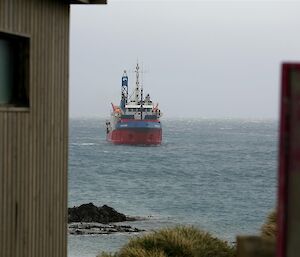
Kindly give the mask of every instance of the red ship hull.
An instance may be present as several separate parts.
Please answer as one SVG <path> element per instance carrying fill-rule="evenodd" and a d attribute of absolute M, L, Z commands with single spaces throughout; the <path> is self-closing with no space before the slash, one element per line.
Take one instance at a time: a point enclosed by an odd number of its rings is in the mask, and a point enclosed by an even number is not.
<path fill-rule="evenodd" d="M 152 129 L 116 129 L 112 131 L 107 134 L 107 140 L 115 144 L 139 145 L 157 145 L 161 144 L 162 138 L 162 129 L 154 129 L 150 128 Z"/>

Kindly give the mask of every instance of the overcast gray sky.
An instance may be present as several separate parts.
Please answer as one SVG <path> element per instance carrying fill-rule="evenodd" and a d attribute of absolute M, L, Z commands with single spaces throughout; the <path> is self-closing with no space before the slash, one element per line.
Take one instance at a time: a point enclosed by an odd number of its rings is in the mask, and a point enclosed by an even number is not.
<path fill-rule="evenodd" d="M 106 6 L 72 6 L 71 11 L 70 72 L 70 117 L 96 116 L 109 118 L 110 102 L 119 103 L 121 77 L 124 69 L 133 70 L 137 59 L 144 65 L 143 85 L 145 91 L 150 93 L 153 100 L 159 103 L 165 118 L 181 117 L 226 118 L 278 118 L 278 110 L 280 74 L 280 64 L 284 61 L 300 61 L 300 2 L 279 1 L 169 1 L 125 1 L 109 0 Z M 130 92 L 135 81 L 133 73 L 129 73 Z"/>

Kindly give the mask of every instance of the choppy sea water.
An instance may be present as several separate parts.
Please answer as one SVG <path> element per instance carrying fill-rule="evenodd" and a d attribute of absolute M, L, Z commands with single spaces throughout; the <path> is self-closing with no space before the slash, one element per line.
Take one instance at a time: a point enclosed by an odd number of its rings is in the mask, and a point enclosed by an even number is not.
<path fill-rule="evenodd" d="M 130 225 L 148 230 L 180 224 L 191 224 L 208 231 L 225 240 L 234 241 L 237 234 L 257 234 L 268 212 L 275 207 L 277 170 L 277 122 L 273 120 L 218 120 L 202 119 L 162 120 L 163 128 L 163 142 L 161 146 L 146 147 L 140 146 L 122 146 L 112 145 L 105 140 L 105 119 L 72 119 L 70 123 L 69 158 L 69 207 L 90 202 L 100 206 L 106 204 L 127 215 L 149 217 L 146 221 L 131 222 Z M 94 257 L 101 251 L 117 251 L 129 238 L 138 235 L 132 234 L 113 234 L 97 236 L 80 236 L 68 235 L 68 257 Z"/>

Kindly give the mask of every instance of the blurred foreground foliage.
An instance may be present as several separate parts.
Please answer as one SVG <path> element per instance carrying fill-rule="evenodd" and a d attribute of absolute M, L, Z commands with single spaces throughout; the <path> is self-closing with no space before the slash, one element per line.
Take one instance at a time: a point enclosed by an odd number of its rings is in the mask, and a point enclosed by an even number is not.
<path fill-rule="evenodd" d="M 180 226 L 173 228 L 168 228 L 153 232 L 140 237 L 135 238 L 130 241 L 117 252 L 113 254 L 104 252 L 97 257 L 236 257 L 236 247 L 222 240 L 212 236 L 211 234 L 200 230 L 194 227 L 188 227 Z M 268 240 L 275 241 L 277 232 L 277 215 L 276 211 L 271 211 L 261 229 L 261 238 Z"/>
<path fill-rule="evenodd" d="M 102 253 L 97 257 L 232 257 L 236 256 L 236 251 L 235 247 L 222 240 L 214 237 L 210 234 L 202 231 L 193 227 L 185 227 L 181 226 L 179 227 L 163 229 L 159 231 L 150 233 L 140 237 L 132 239 L 132 240 L 120 249 L 120 251 L 114 254 L 106 253 Z"/>
<path fill-rule="evenodd" d="M 274 209 L 272 212 L 270 212 L 265 222 L 262 226 L 261 229 L 261 236 L 263 239 L 275 241 L 276 240 L 277 230 L 277 213 Z"/>

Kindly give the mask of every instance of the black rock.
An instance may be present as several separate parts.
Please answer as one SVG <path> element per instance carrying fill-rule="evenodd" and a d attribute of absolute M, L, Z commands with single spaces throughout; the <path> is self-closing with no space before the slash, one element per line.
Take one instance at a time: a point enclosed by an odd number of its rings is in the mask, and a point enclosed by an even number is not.
<path fill-rule="evenodd" d="M 87 204 L 82 204 L 82 205 L 78 207 L 68 208 L 68 223 L 75 222 L 93 222 L 104 223 L 104 224 L 112 222 L 122 222 L 127 220 L 127 217 L 123 214 L 118 212 L 114 209 L 106 205 L 101 206 L 103 207 L 99 207 L 95 206 L 92 202 Z"/>
<path fill-rule="evenodd" d="M 95 223 L 91 223 L 81 222 L 79 223 L 73 223 L 69 224 L 68 229 L 69 234 L 76 235 L 99 235 L 117 233 L 135 233 L 144 232 L 145 230 L 140 229 L 136 228 L 126 225 L 121 225 L 121 226 L 113 224 L 107 225 L 108 224 Z"/>

